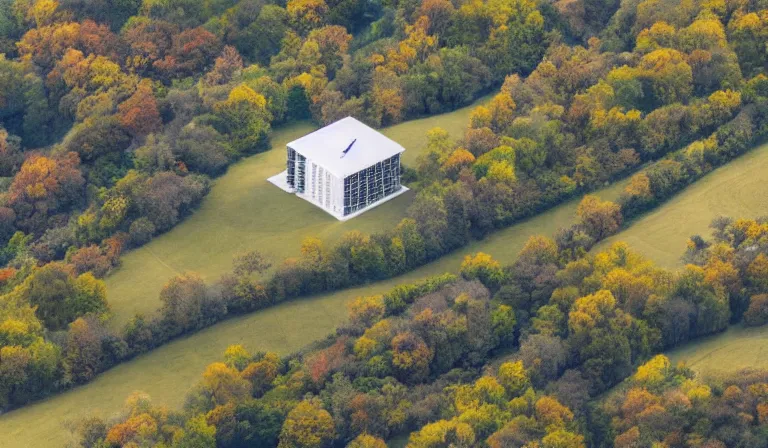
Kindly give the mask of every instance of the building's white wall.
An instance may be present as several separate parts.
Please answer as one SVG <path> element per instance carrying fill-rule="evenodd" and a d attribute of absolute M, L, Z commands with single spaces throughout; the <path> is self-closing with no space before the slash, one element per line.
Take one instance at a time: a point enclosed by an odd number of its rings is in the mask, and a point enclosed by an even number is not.
<path fill-rule="evenodd" d="M 343 215 L 344 207 L 344 184 L 343 179 L 339 178 L 335 176 L 331 175 L 332 185 L 332 203 L 333 213 Z"/>
<path fill-rule="evenodd" d="M 306 173 L 305 175 L 306 179 L 304 195 L 311 201 L 317 203 L 317 163 L 307 157 L 306 166 Z"/>
<path fill-rule="evenodd" d="M 302 196 L 309 201 L 335 215 L 343 215 L 343 181 L 309 158 L 306 160 L 305 183 L 305 190 Z"/>
<path fill-rule="evenodd" d="M 358 188 L 366 188 L 367 205 L 361 208 L 359 203 L 355 211 L 351 211 L 348 215 L 344 215 L 344 178 L 335 176 L 316 161 L 306 157 L 301 153 L 297 151 L 296 177 L 298 182 L 299 155 L 304 161 L 304 189 L 302 193 L 288 187 L 287 177 L 283 177 L 284 182 L 278 182 L 285 186 L 284 190 L 294 192 L 302 198 L 323 209 L 340 220 L 346 220 L 356 216 L 409 190 L 397 182 L 397 190 L 393 190 L 387 195 L 379 198 L 374 202 L 370 202 L 372 199 L 367 190 L 369 182 L 360 182 L 360 173 L 354 173 L 350 176 L 359 176 L 355 179 L 359 184 Z M 386 165 L 389 158 L 382 160 L 384 170 L 392 169 L 393 164 Z M 400 162 L 398 157 L 398 173 L 401 173 Z M 382 170 L 377 167 L 377 173 L 383 176 Z M 386 187 L 382 183 L 382 189 Z M 287 176 L 287 172 L 282 173 Z"/>

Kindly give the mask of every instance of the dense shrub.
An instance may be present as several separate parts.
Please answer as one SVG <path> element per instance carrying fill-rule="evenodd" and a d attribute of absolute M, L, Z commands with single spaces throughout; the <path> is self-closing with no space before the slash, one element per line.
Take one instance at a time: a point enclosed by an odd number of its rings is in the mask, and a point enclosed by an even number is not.
<path fill-rule="evenodd" d="M 744 321 L 746 325 L 755 326 L 763 325 L 768 322 L 768 295 L 764 294 L 759 294 L 751 297 L 749 302 L 749 306 L 744 315 Z"/>
<path fill-rule="evenodd" d="M 147 217 L 142 217 L 131 223 L 129 230 L 129 241 L 132 246 L 137 247 L 147 243 L 152 237 L 156 231 L 155 225 Z"/>

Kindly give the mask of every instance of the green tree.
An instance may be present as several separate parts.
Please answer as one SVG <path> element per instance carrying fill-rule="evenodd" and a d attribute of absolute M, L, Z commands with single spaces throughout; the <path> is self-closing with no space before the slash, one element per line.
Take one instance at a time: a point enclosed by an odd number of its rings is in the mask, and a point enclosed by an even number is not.
<path fill-rule="evenodd" d="M 255 92 L 244 83 L 230 91 L 227 99 L 214 105 L 214 110 L 219 119 L 218 124 L 220 131 L 230 135 L 232 148 L 241 155 L 250 154 L 267 149 L 270 130 L 270 122 L 272 117 L 267 108 L 266 98 Z"/>
<path fill-rule="evenodd" d="M 526 391 L 531 385 L 529 376 L 521 360 L 514 362 L 506 362 L 499 367 L 498 374 L 499 382 L 503 385 L 506 392 L 510 397 L 515 397 L 520 395 Z"/>
<path fill-rule="evenodd" d="M 49 263 L 31 274 L 25 281 L 14 293 L 19 294 L 31 304 L 37 307 L 36 313 L 49 329 L 62 329 L 78 317 L 90 313 L 100 313 L 108 310 L 106 298 L 106 288 L 103 282 L 94 278 L 89 272 L 76 278 L 67 266 L 60 263 Z"/>
<path fill-rule="evenodd" d="M 366 434 L 361 434 L 349 443 L 346 448 L 387 448 L 386 443 L 382 439 Z"/>
<path fill-rule="evenodd" d="M 473 256 L 469 255 L 465 256 L 460 268 L 460 273 L 463 278 L 470 280 L 477 279 L 489 288 L 493 289 L 497 288 L 502 281 L 504 276 L 500 263 L 487 254 L 482 252 L 478 252 Z"/>
<path fill-rule="evenodd" d="M 201 414 L 188 419 L 184 428 L 180 435 L 175 436 L 172 446 L 174 448 L 216 448 L 216 427 L 207 423 L 205 416 Z"/>
<path fill-rule="evenodd" d="M 71 323 L 67 335 L 67 343 L 65 359 L 65 367 L 67 379 L 75 383 L 83 383 L 88 381 L 103 370 L 104 365 L 102 345 L 102 341 L 98 334 L 93 327 L 92 323 L 82 318 L 79 318 Z"/>
<path fill-rule="evenodd" d="M 599 241 L 616 232 L 620 227 L 622 223 L 622 216 L 620 206 L 609 201 L 601 201 L 598 197 L 591 195 L 586 195 L 577 208 L 577 214 L 581 225 L 584 226 L 586 232 L 596 240 Z"/>

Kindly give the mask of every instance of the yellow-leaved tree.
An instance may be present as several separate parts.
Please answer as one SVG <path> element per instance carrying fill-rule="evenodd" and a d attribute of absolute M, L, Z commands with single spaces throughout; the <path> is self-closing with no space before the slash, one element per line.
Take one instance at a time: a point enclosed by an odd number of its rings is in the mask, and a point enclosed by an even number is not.
<path fill-rule="evenodd" d="M 227 99 L 214 105 L 214 110 L 219 120 L 217 124 L 222 132 L 230 134 L 232 148 L 242 155 L 255 153 L 267 149 L 269 134 L 271 129 L 270 122 L 272 117 L 267 108 L 267 102 L 263 95 L 257 93 L 245 84 L 241 84 L 233 89 L 229 94 Z"/>
<path fill-rule="evenodd" d="M 330 413 L 321 407 L 318 400 L 304 400 L 294 407 L 288 414 L 281 431 L 278 448 L 321 448 L 329 446 L 335 435 L 334 423 Z"/>

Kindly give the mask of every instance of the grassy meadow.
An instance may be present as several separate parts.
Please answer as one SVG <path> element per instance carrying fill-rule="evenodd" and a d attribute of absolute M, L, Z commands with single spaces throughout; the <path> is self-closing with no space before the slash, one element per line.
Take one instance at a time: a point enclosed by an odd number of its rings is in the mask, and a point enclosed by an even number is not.
<path fill-rule="evenodd" d="M 597 249 L 604 248 L 616 241 L 625 241 L 634 249 L 649 257 L 661 266 L 672 268 L 680 265 L 680 258 L 685 250 L 688 237 L 695 234 L 710 237 L 709 223 L 717 216 L 723 216 L 752 218 L 768 214 L 768 144 L 764 144 L 704 177 L 659 207 L 631 222 L 627 229 L 599 244 Z"/>
<path fill-rule="evenodd" d="M 135 391 L 148 392 L 156 402 L 173 407 L 182 405 L 184 396 L 208 363 L 218 360 L 227 345 L 239 343 L 252 350 L 272 350 L 284 355 L 332 332 L 346 318 L 346 303 L 359 295 L 383 293 L 394 285 L 457 269 L 466 254 L 483 250 L 504 263 L 511 262 L 530 235 L 549 234 L 572 222 L 578 200 L 574 200 L 524 222 L 493 234 L 437 261 L 398 278 L 282 304 L 248 315 L 234 318 L 171 343 L 107 371 L 91 383 L 0 417 L 0 447 L 55 447 L 64 445 L 69 437 L 64 422 L 90 414 L 112 415 L 118 412 L 126 396 Z M 123 267 L 108 279 L 111 301 L 119 319 L 125 319 L 136 311 L 150 312 L 158 306 L 157 293 L 165 281 L 176 272 L 193 269 L 211 279 L 228 269 L 232 255 L 256 247 L 277 258 L 296 252 L 303 236 L 314 234 L 330 240 L 349 229 L 378 230 L 399 220 L 410 199 L 406 194 L 347 223 L 340 223 L 300 198 L 288 197 L 266 182 L 266 178 L 282 169 L 283 144 L 311 129 L 305 123 L 278 130 L 274 139 L 277 150 L 255 156 L 236 164 L 219 180 L 199 211 L 175 229 L 141 249 L 125 255 Z M 709 221 L 716 215 L 751 216 L 768 213 L 768 144 L 705 177 L 652 213 L 633 222 L 629 228 L 610 240 L 624 240 L 664 266 L 676 266 L 689 234 L 707 234 Z M 672 353 L 674 359 L 697 359 L 696 363 L 735 364 L 714 354 L 741 353 L 742 361 L 755 365 L 751 359 L 759 355 L 759 342 L 768 331 L 732 329 L 728 332 Z M 469 108 L 454 113 L 399 125 L 385 131 L 410 149 L 405 163 L 411 162 L 424 142 L 424 131 L 439 125 L 458 135 L 465 125 Z M 597 193 L 604 199 L 615 199 L 625 183 L 621 181 Z M 727 350 L 717 350 L 718 337 L 729 343 Z"/>
<path fill-rule="evenodd" d="M 686 344 L 667 353 L 674 364 L 683 361 L 690 367 L 699 374 L 712 375 L 737 371 L 747 367 L 768 369 L 768 326 L 751 328 L 740 326 L 732 326 L 726 331 L 718 335 L 708 337 L 694 343 Z"/>
<path fill-rule="evenodd" d="M 150 314 L 160 306 L 158 294 L 169 278 L 186 271 L 195 271 L 211 282 L 230 269 L 233 256 L 256 248 L 276 262 L 298 254 L 302 238 L 316 235 L 331 244 L 349 229 L 373 232 L 393 227 L 404 215 L 414 193 L 408 192 L 352 220 L 340 222 L 309 202 L 283 192 L 268 182 L 267 178 L 285 169 L 285 144 L 315 129 L 313 123 L 303 122 L 276 129 L 272 138 L 273 150 L 250 157 L 232 166 L 226 174 L 218 179 L 198 210 L 172 230 L 156 238 L 143 247 L 125 254 L 121 259 L 122 265 L 106 279 L 109 303 L 115 316 L 113 325 L 120 327 L 137 312 Z M 462 138 L 473 105 L 453 112 L 407 122 L 385 129 L 384 133 L 406 147 L 402 162 L 413 165 L 426 144 L 426 131 L 439 126 L 449 131 L 454 138 Z"/>

